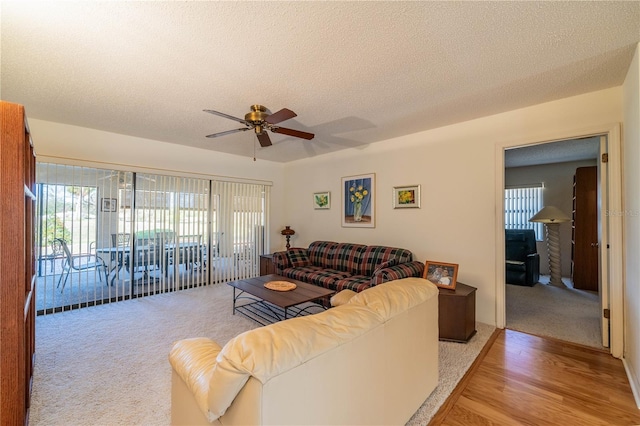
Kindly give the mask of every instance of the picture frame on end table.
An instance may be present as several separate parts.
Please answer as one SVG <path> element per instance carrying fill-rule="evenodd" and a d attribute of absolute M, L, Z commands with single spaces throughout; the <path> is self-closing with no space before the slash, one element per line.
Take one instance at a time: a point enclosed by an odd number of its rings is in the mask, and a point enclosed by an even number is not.
<path fill-rule="evenodd" d="M 331 195 L 329 191 L 325 191 L 321 192 L 314 192 L 313 197 L 314 209 L 319 210 L 326 209 L 330 209 L 331 203 Z"/>
<path fill-rule="evenodd" d="M 342 177 L 342 214 L 341 212 L 342 227 L 350 227 L 375 228 L 375 173 L 361 175 Z"/>
<path fill-rule="evenodd" d="M 458 268 L 459 264 L 441 262 L 431 261 L 425 261 L 425 267 L 423 277 L 439 287 L 447 289 L 455 290 L 457 280 Z"/>
<path fill-rule="evenodd" d="M 409 185 L 405 186 L 399 186 L 393 188 L 393 209 L 414 208 L 420 208 L 420 185 Z"/>

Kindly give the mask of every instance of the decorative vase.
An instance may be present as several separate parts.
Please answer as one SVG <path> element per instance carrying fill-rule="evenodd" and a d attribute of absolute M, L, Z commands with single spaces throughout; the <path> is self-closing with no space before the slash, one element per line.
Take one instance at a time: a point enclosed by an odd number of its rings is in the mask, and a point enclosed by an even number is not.
<path fill-rule="evenodd" d="M 355 222 L 359 222 L 362 221 L 362 203 L 357 202 L 355 203 L 354 204 L 354 220 Z"/>

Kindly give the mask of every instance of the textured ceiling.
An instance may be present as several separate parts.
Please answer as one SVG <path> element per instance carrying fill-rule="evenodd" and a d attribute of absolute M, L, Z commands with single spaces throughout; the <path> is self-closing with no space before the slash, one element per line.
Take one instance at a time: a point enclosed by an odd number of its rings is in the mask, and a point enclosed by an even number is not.
<path fill-rule="evenodd" d="M 238 123 L 201 111 L 209 108 L 242 118 L 252 104 L 263 104 L 273 112 L 287 106 L 299 116 L 280 125 L 317 134 L 311 142 L 272 133 L 273 147 L 255 149 L 257 158 L 284 162 L 363 145 L 432 128 L 622 84 L 640 34 L 640 2 L 80 2 L 32 1 L 1 2 L 1 98 L 26 105 L 29 117 L 253 157 L 256 137 L 248 131 L 213 139 L 203 137 L 208 134 L 238 128 Z"/>
<path fill-rule="evenodd" d="M 505 156 L 504 163 L 505 167 L 518 167 L 574 161 L 591 160 L 597 160 L 599 155 L 600 137 L 585 138 L 539 144 L 530 146 L 505 150 Z"/>

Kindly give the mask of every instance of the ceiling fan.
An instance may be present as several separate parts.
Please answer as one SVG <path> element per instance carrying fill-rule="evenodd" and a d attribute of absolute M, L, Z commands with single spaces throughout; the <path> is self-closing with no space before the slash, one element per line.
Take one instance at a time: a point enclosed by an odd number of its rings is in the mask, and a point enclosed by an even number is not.
<path fill-rule="evenodd" d="M 247 127 L 217 133 L 205 136 L 208 138 L 213 138 L 223 136 L 229 134 L 250 130 L 254 130 L 261 147 L 271 146 L 272 143 L 266 130 L 308 140 L 314 139 L 314 134 L 292 129 L 277 126 L 278 123 L 292 118 L 298 115 L 286 107 L 272 114 L 269 113 L 266 107 L 257 104 L 250 107 L 251 111 L 245 115 L 244 119 L 238 118 L 227 114 L 212 110 L 203 110 L 209 113 L 233 120 L 245 125 Z"/>

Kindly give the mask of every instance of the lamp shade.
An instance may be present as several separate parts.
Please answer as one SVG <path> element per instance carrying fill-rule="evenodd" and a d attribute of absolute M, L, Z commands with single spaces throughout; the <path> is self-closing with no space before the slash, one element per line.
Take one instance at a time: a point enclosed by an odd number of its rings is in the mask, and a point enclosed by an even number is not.
<path fill-rule="evenodd" d="M 566 222 L 571 220 L 571 218 L 559 209 L 553 206 L 546 206 L 529 219 L 530 222 L 551 223 L 557 223 Z"/>

